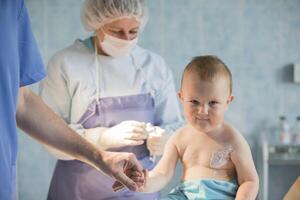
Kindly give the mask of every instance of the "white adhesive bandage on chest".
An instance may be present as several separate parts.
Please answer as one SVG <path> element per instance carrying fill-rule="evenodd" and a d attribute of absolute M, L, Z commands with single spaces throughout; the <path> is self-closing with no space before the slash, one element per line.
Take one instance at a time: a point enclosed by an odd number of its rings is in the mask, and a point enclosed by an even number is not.
<path fill-rule="evenodd" d="M 214 152 L 213 153 L 210 162 L 210 167 L 218 169 L 219 168 L 223 166 L 228 162 L 230 158 L 230 154 L 233 150 L 231 146 L 227 146 L 223 149 L 217 150 Z"/>

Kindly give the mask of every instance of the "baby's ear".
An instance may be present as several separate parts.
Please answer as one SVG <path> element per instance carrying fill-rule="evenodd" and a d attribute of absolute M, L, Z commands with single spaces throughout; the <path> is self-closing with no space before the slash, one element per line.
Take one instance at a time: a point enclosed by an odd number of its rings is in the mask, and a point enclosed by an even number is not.
<path fill-rule="evenodd" d="M 233 101 L 235 97 L 232 95 L 230 95 L 227 100 L 227 104 L 229 104 Z"/>
<path fill-rule="evenodd" d="M 178 96 L 181 101 L 183 100 L 183 98 L 182 91 L 180 89 L 178 92 Z"/>

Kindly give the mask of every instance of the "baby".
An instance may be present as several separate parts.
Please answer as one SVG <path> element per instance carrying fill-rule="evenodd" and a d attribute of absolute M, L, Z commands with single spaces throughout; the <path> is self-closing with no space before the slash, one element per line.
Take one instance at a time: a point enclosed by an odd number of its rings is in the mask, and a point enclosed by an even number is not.
<path fill-rule="evenodd" d="M 233 99 L 232 90 L 232 78 L 231 73 L 227 66 L 218 58 L 214 56 L 200 56 L 194 58 L 186 67 L 183 74 L 179 97 L 183 106 L 185 116 L 187 123 L 172 136 L 168 141 L 165 147 L 164 154 L 156 167 L 152 170 L 146 173 L 144 181 L 140 175 L 127 173 L 131 178 L 142 185 L 140 192 L 150 193 L 158 191 L 165 187 L 173 177 L 178 160 L 182 161 L 182 170 L 181 183 L 168 194 L 163 200 L 178 200 L 191 199 L 195 200 L 206 199 L 222 199 L 253 200 L 257 197 L 259 183 L 258 176 L 255 168 L 250 149 L 248 144 L 239 131 L 224 121 L 224 114 Z"/>

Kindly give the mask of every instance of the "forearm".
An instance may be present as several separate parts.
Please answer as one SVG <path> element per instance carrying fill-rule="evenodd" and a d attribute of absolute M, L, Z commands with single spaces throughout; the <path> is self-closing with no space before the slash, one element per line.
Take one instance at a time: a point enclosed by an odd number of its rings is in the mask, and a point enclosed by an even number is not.
<path fill-rule="evenodd" d="M 243 183 L 239 186 L 236 197 L 236 200 L 255 200 L 258 192 L 258 182 L 252 181 L 248 181 Z"/>
<path fill-rule="evenodd" d="M 150 171 L 148 176 L 146 180 L 146 184 L 145 185 L 141 191 L 141 192 L 146 193 L 151 193 L 160 191 L 162 189 L 169 183 L 170 179 L 168 176 L 162 173 L 158 172 L 154 170 Z"/>
<path fill-rule="evenodd" d="M 64 152 L 77 159 L 87 163 L 99 170 L 100 170 L 99 166 L 100 167 L 106 168 L 102 160 L 102 152 L 85 140 L 79 135 L 75 133 L 72 129 L 68 127 L 66 123 L 53 112 L 40 98 L 28 89 L 24 88 L 21 88 L 19 98 L 17 113 L 17 123 L 19 127 L 31 136 L 38 140 L 44 144 L 57 149 Z"/>
<path fill-rule="evenodd" d="M 105 147 L 101 144 L 100 139 L 101 136 L 104 131 L 108 129 L 104 127 L 100 127 L 88 129 L 82 129 L 78 130 L 72 126 L 69 125 L 72 129 L 88 141 L 97 147 L 103 150 L 106 150 L 109 149 Z M 62 160 L 74 160 L 75 158 L 65 153 L 47 145 L 44 145 L 45 149 L 53 156 L 57 159 Z"/>
<path fill-rule="evenodd" d="M 70 155 L 58 150 L 58 149 L 51 147 L 47 145 L 43 144 L 43 145 L 48 152 L 54 157 L 59 160 L 74 160 L 75 158 Z"/>
<path fill-rule="evenodd" d="M 97 148 L 100 148 L 104 150 L 104 149 L 100 147 L 97 143 L 97 142 L 99 135 L 100 134 L 96 134 L 98 128 L 86 129 L 81 129 L 83 128 L 77 129 L 77 126 L 74 126 L 73 124 L 68 126 L 73 129 L 78 135 L 80 135 L 92 144 L 97 145 Z M 43 145 L 48 152 L 57 159 L 62 160 L 74 160 L 75 158 L 57 149 L 44 144 Z"/>

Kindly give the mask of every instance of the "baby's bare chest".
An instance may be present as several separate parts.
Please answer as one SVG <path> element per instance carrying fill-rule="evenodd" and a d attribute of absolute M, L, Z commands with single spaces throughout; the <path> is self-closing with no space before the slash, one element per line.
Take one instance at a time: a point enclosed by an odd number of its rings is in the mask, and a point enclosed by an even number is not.
<path fill-rule="evenodd" d="M 229 145 L 219 144 L 215 142 L 209 141 L 204 141 L 200 139 L 202 138 L 196 139 L 198 138 L 194 138 L 185 143 L 185 147 L 183 149 L 182 147 L 181 158 L 183 166 L 188 167 L 186 168 L 197 166 L 201 166 L 209 168 L 223 169 L 227 169 L 232 168 L 233 165 L 231 160 L 230 157 L 232 150 L 231 146 Z"/>

